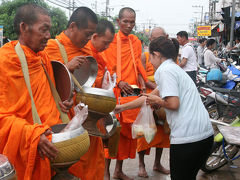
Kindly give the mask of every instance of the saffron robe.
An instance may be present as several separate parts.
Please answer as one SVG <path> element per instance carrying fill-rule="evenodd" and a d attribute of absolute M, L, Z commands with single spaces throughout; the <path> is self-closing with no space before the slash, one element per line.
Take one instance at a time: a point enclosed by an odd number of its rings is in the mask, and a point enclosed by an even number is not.
<path fill-rule="evenodd" d="M 88 152 L 81 157 L 80 160 L 69 168 L 69 172 L 75 176 L 79 177 L 82 180 L 103 180 L 104 176 L 104 166 L 105 168 L 104 153 L 102 140 L 100 137 L 90 136 L 90 146 Z M 66 35 L 65 35 L 63 31 L 60 35 L 56 36 L 56 37 L 59 41 L 64 47 L 66 51 L 68 57 L 68 61 L 69 61 L 76 56 L 82 56 L 80 55 L 87 56 L 92 55 L 92 51 L 88 45 L 84 46 L 86 47 L 80 48 L 76 47 Z M 64 63 L 64 59 L 63 61 L 57 42 L 52 39 L 48 41 L 48 46 L 47 44 L 46 50 L 51 60 L 57 60 L 63 63 Z M 73 116 L 73 112 L 71 115 Z"/>
<path fill-rule="evenodd" d="M 0 139 L 0 153 L 6 155 L 16 170 L 18 180 L 51 180 L 51 169 L 49 160 L 46 157 L 44 160 L 40 158 L 37 148 L 41 134 L 54 125 L 62 122 L 53 97 L 51 91 L 48 81 L 41 63 L 42 61 L 53 82 L 54 82 L 52 67 L 47 54 L 43 51 L 36 53 L 29 48 L 21 44 L 21 46 L 25 54 L 29 72 L 30 81 L 33 97 L 36 107 L 39 116 L 42 124 L 34 124 L 32 116 L 31 100 L 30 95 L 25 82 L 20 61 L 14 49 L 18 41 L 11 41 L 0 48 L 0 55 L 1 59 L 0 64 Z"/>
<path fill-rule="evenodd" d="M 142 49 L 140 40 L 136 36 L 131 34 L 127 36 L 120 31 L 115 35 L 114 39 L 107 50 L 103 51 L 107 59 L 107 64 L 109 64 L 112 70 L 112 73 L 117 72 L 118 67 L 117 58 L 117 47 L 119 43 L 117 39 L 120 37 L 121 51 L 121 79 L 117 73 L 117 82 L 118 84 L 121 80 L 128 83 L 130 85 L 139 85 L 138 74 L 141 74 L 145 82 L 147 79 L 146 72 L 141 62 L 141 51 Z M 131 125 L 135 120 L 138 114 L 140 109 L 136 108 L 131 110 L 123 111 L 119 118 L 120 123 L 122 127 L 120 133 L 120 137 L 117 156 L 115 158 L 118 160 L 123 160 L 129 158 L 135 158 L 136 151 L 137 145 L 137 139 L 132 139 L 131 130 Z M 118 103 L 124 104 L 125 103 L 133 100 L 137 98 L 137 96 L 123 97 L 120 96 L 120 90 L 117 86 L 114 91 L 115 91 L 115 95 L 117 99 Z M 105 158 L 111 158 L 108 153 L 108 149 L 105 149 Z M 138 72 L 135 72 L 134 62 L 135 60 L 136 70 Z M 132 52 L 131 48 L 130 41 L 132 44 Z M 132 58 L 134 54 L 134 59 Z"/>

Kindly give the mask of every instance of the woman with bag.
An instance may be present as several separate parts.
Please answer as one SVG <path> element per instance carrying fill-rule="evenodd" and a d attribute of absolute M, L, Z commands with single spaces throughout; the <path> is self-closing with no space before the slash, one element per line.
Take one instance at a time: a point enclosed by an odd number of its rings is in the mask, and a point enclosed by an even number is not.
<path fill-rule="evenodd" d="M 115 110 L 116 113 L 141 106 L 145 99 L 148 105 L 155 106 L 160 106 L 165 108 L 168 123 L 171 129 L 170 140 L 170 171 L 172 180 L 195 180 L 198 172 L 207 159 L 213 143 L 213 131 L 208 113 L 205 108 L 198 93 L 197 89 L 194 83 L 184 70 L 183 70 L 174 62 L 178 54 L 179 45 L 176 39 L 171 40 L 164 37 L 160 37 L 150 42 L 150 56 L 151 62 L 156 70 L 154 77 L 157 85 L 157 88 L 149 94 L 143 94 L 143 96 L 134 101 L 122 105 L 118 105 Z"/>

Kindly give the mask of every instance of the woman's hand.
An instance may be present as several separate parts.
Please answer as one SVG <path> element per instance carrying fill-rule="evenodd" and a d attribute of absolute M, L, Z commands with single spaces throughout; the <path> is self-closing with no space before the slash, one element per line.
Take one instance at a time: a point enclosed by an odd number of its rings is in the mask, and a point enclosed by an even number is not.
<path fill-rule="evenodd" d="M 159 106 L 157 107 L 162 106 L 163 106 L 163 102 L 162 104 L 163 101 L 162 98 L 156 95 L 151 94 L 147 94 L 143 93 L 142 96 L 146 96 L 147 97 L 146 100 L 146 104 L 152 106 Z"/>
<path fill-rule="evenodd" d="M 114 114 L 117 114 L 122 112 L 123 110 L 124 112 L 123 105 L 116 105 L 116 106 L 114 110 Z"/>

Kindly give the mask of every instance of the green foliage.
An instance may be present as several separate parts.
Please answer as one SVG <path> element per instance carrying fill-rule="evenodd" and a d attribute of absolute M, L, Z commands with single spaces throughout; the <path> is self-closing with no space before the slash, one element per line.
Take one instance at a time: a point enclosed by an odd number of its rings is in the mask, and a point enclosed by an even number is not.
<path fill-rule="evenodd" d="M 14 30 L 13 24 L 15 15 L 16 13 L 16 9 L 23 4 L 28 2 L 32 2 L 37 4 L 47 9 L 50 13 L 52 20 L 52 25 L 51 34 L 52 38 L 53 38 L 62 31 L 66 28 L 67 22 L 67 18 L 64 12 L 58 8 L 54 8 L 49 6 L 42 0 L 14 0 L 12 1 L 8 0 L 4 0 L 1 5 L 0 8 L 0 25 L 3 25 L 4 36 L 7 37 L 12 40 L 16 40 L 17 36 Z"/>
<path fill-rule="evenodd" d="M 133 32 L 133 34 L 134 34 L 141 40 L 142 40 L 145 45 L 148 45 L 149 44 L 149 40 L 148 36 L 144 33 L 142 32 Z"/>
<path fill-rule="evenodd" d="M 55 36 L 59 34 L 65 29 L 66 29 L 67 23 L 68 23 L 67 18 L 64 12 L 58 8 L 54 8 L 52 7 L 50 11 L 51 18 L 52 20 L 51 37 L 54 38 L 55 38 Z"/>

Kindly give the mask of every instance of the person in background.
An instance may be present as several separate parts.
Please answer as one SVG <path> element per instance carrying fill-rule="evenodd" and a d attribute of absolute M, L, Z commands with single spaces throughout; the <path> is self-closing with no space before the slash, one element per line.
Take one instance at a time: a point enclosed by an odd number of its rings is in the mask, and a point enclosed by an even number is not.
<path fill-rule="evenodd" d="M 189 43 L 188 37 L 188 33 L 185 31 L 181 31 L 177 33 L 177 39 L 180 45 L 183 46 L 181 50 L 181 57 L 179 66 L 190 76 L 195 83 L 196 83 L 196 76 L 197 66 L 198 66 L 196 54 L 194 49 L 191 43 Z"/>
<path fill-rule="evenodd" d="M 206 68 L 209 69 L 214 68 L 218 68 L 218 67 L 217 63 L 221 63 L 220 62 L 225 60 L 223 59 L 221 59 L 215 56 L 213 52 L 213 48 L 214 49 L 216 45 L 216 41 L 213 39 L 208 39 L 206 44 L 206 48 L 205 48 L 203 53 L 204 55 L 204 63 Z"/>
<path fill-rule="evenodd" d="M 145 82 L 149 81 L 147 79 L 146 72 L 141 62 L 141 58 L 142 48 L 141 41 L 134 35 L 130 33 L 135 25 L 136 17 L 135 11 L 132 8 L 126 7 L 119 10 L 119 16 L 117 20 L 120 29 L 118 33 L 116 33 L 113 41 L 110 45 L 109 48 L 104 51 L 107 60 L 107 64 L 109 64 L 113 72 L 116 72 L 117 76 L 117 86 L 114 91 L 117 102 L 121 104 L 134 100 L 138 97 L 131 85 L 140 86 L 139 82 L 141 77 Z M 124 174 L 122 169 L 124 160 L 129 158 L 134 159 L 136 154 L 137 140 L 132 138 L 131 127 L 132 124 L 135 120 L 139 112 L 139 108 L 126 112 L 121 113 L 120 117 L 118 117 L 121 125 L 120 137 L 117 155 L 116 157 L 110 157 L 108 150 L 109 149 L 105 149 L 105 156 L 106 160 L 105 167 L 105 179 L 108 180 L 110 179 L 110 175 L 109 168 L 112 158 L 117 159 L 114 173 L 113 177 L 117 179 L 130 180 L 131 178 Z"/>
<path fill-rule="evenodd" d="M 106 56 L 102 53 L 102 52 L 108 48 L 110 44 L 113 40 L 115 34 L 115 30 L 113 25 L 110 21 L 102 19 L 102 20 L 99 21 L 96 30 L 97 31 L 93 34 L 91 39 L 86 46 L 90 47 L 93 56 L 96 60 L 98 64 L 98 73 L 95 81 L 94 84 L 95 87 L 100 88 L 102 87 L 102 83 L 104 74 L 107 69 L 111 74 L 111 68 L 107 62 Z"/>
<path fill-rule="evenodd" d="M 153 170 L 156 171 L 161 172 L 165 174 L 169 174 L 171 172 L 170 171 L 164 168 L 161 163 L 161 159 L 163 148 L 169 148 L 170 144 L 169 143 L 169 134 L 165 133 L 162 125 L 157 125 L 157 131 L 155 136 L 153 140 L 150 144 L 147 143 L 144 137 L 138 139 L 137 144 L 137 150 L 139 157 L 139 169 L 138 176 L 143 177 L 148 177 L 148 175 L 145 168 L 144 158 L 145 154 L 149 155 L 151 147 L 156 147 L 155 159 L 154 161 Z M 149 81 L 150 82 L 146 84 L 146 92 L 149 93 L 157 87 L 157 86 L 154 80 L 154 74 L 155 70 L 150 61 L 149 56 L 149 52 L 143 52 L 141 58 L 143 65 L 146 70 L 147 76 Z M 169 37 L 168 36 L 163 28 L 159 27 L 155 27 L 151 32 L 149 40 L 150 40 L 150 42 L 157 38 L 161 36 L 165 37 Z"/>
<path fill-rule="evenodd" d="M 207 40 L 206 38 L 203 38 L 199 40 L 199 46 L 197 48 L 197 53 L 198 63 L 200 66 L 204 66 L 204 58 L 203 51 L 204 51 Z"/>
<path fill-rule="evenodd" d="M 240 37 L 236 37 L 235 43 L 236 43 L 234 47 L 231 49 L 234 49 L 239 50 L 240 48 Z"/>
<path fill-rule="evenodd" d="M 198 172 L 209 156 L 213 143 L 213 129 L 209 117 L 209 115 L 202 102 L 197 89 L 194 83 L 188 75 L 175 63 L 178 53 L 179 45 L 176 39 L 168 39 L 164 37 L 160 37 L 150 42 L 150 54 L 151 62 L 156 69 L 154 77 L 158 87 L 149 94 L 142 94 L 142 96 L 131 102 L 121 105 L 117 105 L 114 112 L 117 113 L 138 107 L 142 105 L 145 100 L 148 105 L 155 106 L 157 105 L 165 108 L 167 117 L 167 120 L 171 130 L 170 139 L 170 172 L 172 180 L 195 180 Z"/>

